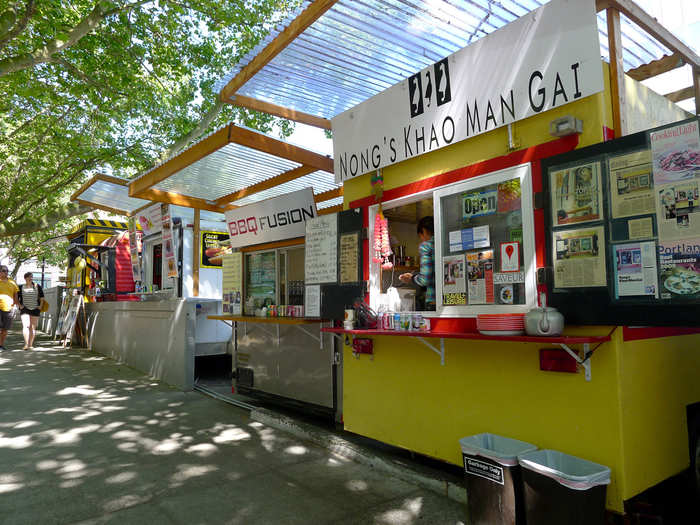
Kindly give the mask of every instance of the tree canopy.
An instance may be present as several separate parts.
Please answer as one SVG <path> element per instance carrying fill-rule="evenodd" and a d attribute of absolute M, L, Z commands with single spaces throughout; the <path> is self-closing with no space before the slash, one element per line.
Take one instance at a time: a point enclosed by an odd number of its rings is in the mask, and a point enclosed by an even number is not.
<path fill-rule="evenodd" d="M 292 132 L 292 123 L 220 103 L 212 87 L 243 55 L 251 49 L 298 0 L 254 0 L 242 1 L 190 0 L 18 0 L 0 11 L 0 180 L 3 204 L 0 208 L 0 246 L 10 249 L 32 237 L 32 232 L 46 227 L 47 217 L 64 219 L 51 229 L 69 228 L 70 217 L 85 210 L 68 203 L 68 196 L 96 171 L 131 178 L 206 133 L 232 120 L 268 132 L 276 123 L 284 136 Z"/>

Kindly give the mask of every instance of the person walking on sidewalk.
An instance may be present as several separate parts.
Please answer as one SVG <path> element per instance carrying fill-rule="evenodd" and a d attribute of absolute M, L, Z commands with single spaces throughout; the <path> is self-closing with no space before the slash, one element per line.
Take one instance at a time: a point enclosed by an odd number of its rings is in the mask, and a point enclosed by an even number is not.
<path fill-rule="evenodd" d="M 41 286 L 33 282 L 33 276 L 32 272 L 24 273 L 25 283 L 19 287 L 18 300 L 21 307 L 20 313 L 23 326 L 23 333 L 25 344 L 23 350 L 27 350 L 32 349 L 36 333 L 36 329 L 40 313 L 40 307 L 41 303 L 44 299 L 44 294 Z"/>
<path fill-rule="evenodd" d="M 0 352 L 5 350 L 4 345 L 8 330 L 12 327 L 12 309 L 14 305 L 18 304 L 17 297 L 19 289 L 14 281 L 8 277 L 8 267 L 3 265 L 0 268 Z"/>

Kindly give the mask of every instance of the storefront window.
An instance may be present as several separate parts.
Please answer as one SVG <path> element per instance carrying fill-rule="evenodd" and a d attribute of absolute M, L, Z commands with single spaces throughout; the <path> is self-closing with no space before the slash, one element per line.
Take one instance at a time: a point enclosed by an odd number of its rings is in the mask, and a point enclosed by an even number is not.
<path fill-rule="evenodd" d="M 258 252 L 257 253 L 247 254 L 245 258 L 245 281 L 246 303 L 245 301 L 246 314 L 252 315 L 255 309 L 256 309 L 276 303 L 277 270 L 276 263 L 276 251 Z"/>
<path fill-rule="evenodd" d="M 438 310 L 443 313 L 472 315 L 478 313 L 527 310 L 534 304 L 535 286 L 534 235 L 530 166 L 525 165 L 478 177 L 440 189 L 435 192 L 436 206 L 436 285 Z"/>

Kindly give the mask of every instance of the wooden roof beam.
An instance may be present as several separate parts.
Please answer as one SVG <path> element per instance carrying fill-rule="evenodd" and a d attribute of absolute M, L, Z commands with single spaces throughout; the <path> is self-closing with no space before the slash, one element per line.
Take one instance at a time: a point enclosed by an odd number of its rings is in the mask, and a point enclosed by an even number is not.
<path fill-rule="evenodd" d="M 124 210 L 120 210 L 99 204 L 87 201 L 80 199 L 71 199 L 80 204 L 97 209 L 103 210 L 116 215 L 130 216 L 130 213 Z"/>
<path fill-rule="evenodd" d="M 343 206 L 344 205 L 341 204 L 333 206 L 319 210 L 318 209 L 317 215 L 323 215 L 335 213 L 339 212 L 343 210 Z"/>
<path fill-rule="evenodd" d="M 314 201 L 318 203 L 318 202 L 322 202 L 330 200 L 339 197 L 343 195 L 343 186 L 314 195 Z"/>
<path fill-rule="evenodd" d="M 166 179 L 173 174 L 183 169 L 199 160 L 205 156 L 212 153 L 229 143 L 230 128 L 232 124 L 220 129 L 208 137 L 192 146 L 173 158 L 167 161 L 129 183 L 129 195 L 133 197 L 145 198 L 148 189 Z"/>
<path fill-rule="evenodd" d="M 141 192 L 141 198 L 147 199 L 156 202 L 160 202 L 214 212 L 221 213 L 225 211 L 222 207 L 210 203 L 203 199 L 191 197 L 172 192 L 168 192 L 154 189 L 149 189 Z"/>
<path fill-rule="evenodd" d="M 337 2 L 337 0 L 315 0 L 256 56 L 219 92 L 220 100 L 225 101 L 232 97 L 240 88 L 303 32 Z"/>
<path fill-rule="evenodd" d="M 310 166 L 301 166 L 270 178 L 219 198 L 215 201 L 217 205 L 227 204 L 251 195 L 271 188 L 276 186 L 296 179 L 318 170 Z"/>
<path fill-rule="evenodd" d="M 695 96 L 694 86 L 691 86 L 663 95 L 672 102 L 678 102 L 692 98 Z"/>
<path fill-rule="evenodd" d="M 316 169 L 333 173 L 333 159 L 331 158 L 273 138 L 266 135 L 243 128 L 231 125 L 229 141 L 244 146 L 311 167 Z"/>
<path fill-rule="evenodd" d="M 225 101 L 225 102 L 233 105 L 261 112 L 323 129 L 331 130 L 331 121 L 327 119 L 281 106 L 242 95 L 235 95 Z"/>
<path fill-rule="evenodd" d="M 685 65 L 685 63 L 682 58 L 677 52 L 661 58 L 627 71 L 626 74 L 635 80 L 640 81 L 662 74 Z"/>
<path fill-rule="evenodd" d="M 632 21 L 668 48 L 678 53 L 685 62 L 690 64 L 694 67 L 700 67 L 700 57 L 688 46 L 675 36 L 655 19 L 652 17 L 631 0 L 607 0 L 608 7 L 618 10 L 624 14 Z"/>

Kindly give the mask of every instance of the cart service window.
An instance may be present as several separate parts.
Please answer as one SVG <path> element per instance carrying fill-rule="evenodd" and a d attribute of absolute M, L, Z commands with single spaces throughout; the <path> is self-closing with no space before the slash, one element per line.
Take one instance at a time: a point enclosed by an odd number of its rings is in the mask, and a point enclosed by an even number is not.
<path fill-rule="evenodd" d="M 472 315 L 480 313 L 510 311 L 526 311 L 535 304 L 535 261 L 531 172 L 528 164 L 473 178 L 435 191 L 435 260 L 437 303 L 439 312 L 451 315 Z"/>

